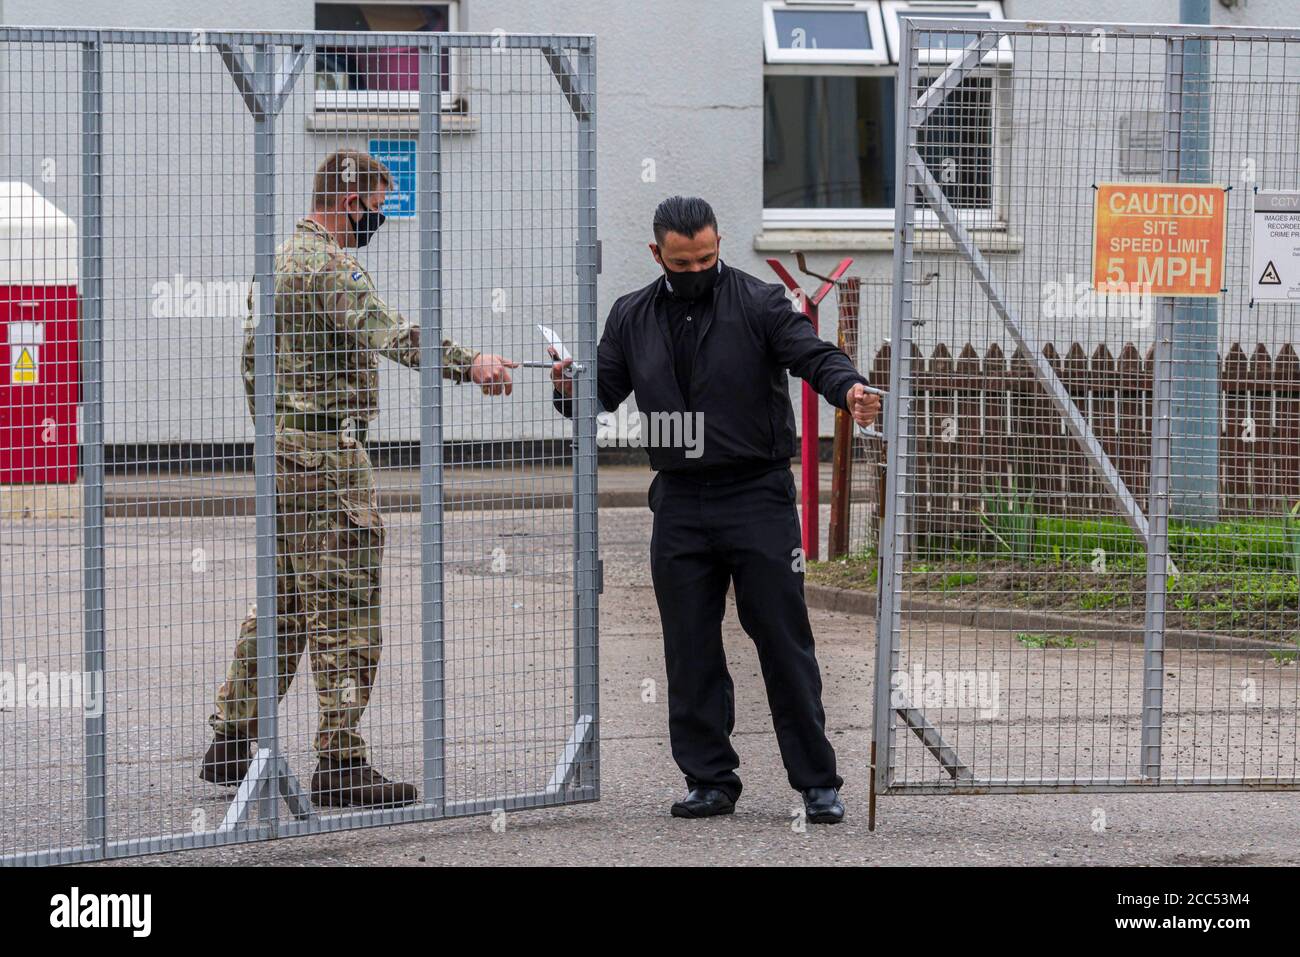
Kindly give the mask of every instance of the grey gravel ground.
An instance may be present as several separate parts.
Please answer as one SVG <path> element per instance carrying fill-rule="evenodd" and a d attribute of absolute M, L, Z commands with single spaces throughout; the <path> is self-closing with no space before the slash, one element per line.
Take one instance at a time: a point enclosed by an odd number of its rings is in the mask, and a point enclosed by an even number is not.
<path fill-rule="evenodd" d="M 737 750 L 741 753 L 746 790 L 734 817 L 695 822 L 672 819 L 666 811 L 683 786 L 669 754 L 663 694 L 655 704 L 642 701 L 643 682 L 649 677 L 664 687 L 661 638 L 646 562 L 650 519 L 645 509 L 605 509 L 600 519 L 608 586 L 602 600 L 602 799 L 598 804 L 507 816 L 505 832 L 493 832 L 488 818 L 360 832 L 175 857 L 193 863 L 500 864 L 951 864 L 1099 864 L 1300 863 L 1297 796 L 1264 793 L 951 797 L 893 797 L 880 799 L 878 830 L 867 831 L 867 777 L 874 623 L 864 618 L 813 610 L 829 723 L 841 762 L 850 817 L 842 826 L 794 829 L 792 815 L 799 802 L 783 777 L 753 648 L 729 610 L 726 625 L 727 651 L 737 686 Z M 1096 831 L 1101 810 L 1107 827 Z"/>
<path fill-rule="evenodd" d="M 668 805 L 683 791 L 667 742 L 661 638 L 646 562 L 650 518 L 644 508 L 610 508 L 601 511 L 601 538 L 607 578 L 601 613 L 602 797 L 599 803 L 507 815 L 504 831 L 494 831 L 487 816 L 386 828 L 131 860 L 124 863 L 283 865 L 326 864 L 417 865 L 450 864 L 755 864 L 1101 864 L 1300 863 L 1296 827 L 1300 812 L 1295 794 L 1259 793 L 881 798 L 877 832 L 867 831 L 867 778 L 874 623 L 861 616 L 812 610 L 823 673 L 828 721 L 840 757 L 849 814 L 843 826 L 796 828 L 792 816 L 799 799 L 786 783 L 771 728 L 754 650 L 729 611 L 725 627 L 727 650 L 737 688 L 737 744 L 746 791 L 733 818 L 682 822 L 668 816 Z M 186 719 L 191 737 L 200 733 L 205 693 L 187 689 L 193 716 Z M 212 666 L 218 665 L 230 621 L 213 621 Z M 218 813 L 228 796 L 213 789 L 200 803 Z M 411 653 L 393 651 L 393 669 L 412 666 Z M 658 685 L 654 702 L 642 700 L 647 678 Z M 174 654 L 175 677 L 183 685 L 183 662 Z M 304 696 L 299 716 L 310 718 L 311 699 Z"/>

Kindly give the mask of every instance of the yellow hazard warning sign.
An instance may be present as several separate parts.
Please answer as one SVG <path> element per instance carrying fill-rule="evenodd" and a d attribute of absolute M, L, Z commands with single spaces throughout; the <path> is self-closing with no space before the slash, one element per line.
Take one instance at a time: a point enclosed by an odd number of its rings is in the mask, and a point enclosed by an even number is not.
<path fill-rule="evenodd" d="M 38 368 L 33 348 L 26 346 L 19 346 L 14 349 L 16 355 L 13 359 L 11 367 L 11 384 L 38 384 Z"/>

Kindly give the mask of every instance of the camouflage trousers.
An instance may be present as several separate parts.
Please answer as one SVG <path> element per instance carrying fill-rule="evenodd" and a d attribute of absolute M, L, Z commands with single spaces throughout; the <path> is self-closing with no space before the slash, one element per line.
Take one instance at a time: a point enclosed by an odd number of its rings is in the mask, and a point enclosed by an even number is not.
<path fill-rule="evenodd" d="M 316 751 L 335 759 L 366 758 L 366 744 L 356 730 L 370 697 L 381 655 L 381 565 L 385 531 L 379 511 L 372 467 L 364 446 L 349 436 L 281 429 L 276 436 L 277 486 L 277 581 L 278 693 L 282 697 L 293 680 L 304 649 L 308 649 L 320 708 Z M 235 650 L 209 722 L 218 735 L 256 737 L 257 712 L 257 621 L 255 604 L 241 624 Z"/>

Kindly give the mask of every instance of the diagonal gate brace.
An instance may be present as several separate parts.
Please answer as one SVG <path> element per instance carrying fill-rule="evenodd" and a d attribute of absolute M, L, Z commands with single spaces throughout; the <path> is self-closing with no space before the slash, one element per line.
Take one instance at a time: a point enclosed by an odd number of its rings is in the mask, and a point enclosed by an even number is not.
<path fill-rule="evenodd" d="M 230 832 L 246 826 L 250 808 L 256 803 L 267 798 L 283 797 L 294 817 L 301 820 L 317 817 L 315 810 L 290 770 L 284 757 L 273 757 L 270 749 L 260 748 L 253 758 L 248 771 L 228 809 L 222 823 L 216 830 L 220 833 Z"/>
<path fill-rule="evenodd" d="M 944 99 L 964 81 L 966 74 L 980 65 L 985 55 L 999 44 L 1003 37 L 994 33 L 984 33 L 967 45 L 960 56 L 922 93 L 914 107 L 914 111 L 919 111 L 919 116 L 913 114 L 909 121 L 918 126 L 925 122 L 935 110 L 943 103 Z"/>
<path fill-rule="evenodd" d="M 292 52 L 284 57 L 276 73 L 271 90 L 263 89 L 257 78 L 257 72 L 249 63 L 240 47 L 223 43 L 215 45 L 251 115 L 255 118 L 278 115 L 308 57 L 308 48 L 300 45 L 294 47 Z"/>
<path fill-rule="evenodd" d="M 915 707 L 896 688 L 889 691 L 895 702 L 894 710 L 897 715 L 913 732 L 955 781 L 965 784 L 973 783 L 974 777 L 970 767 L 963 762 L 954 748 L 947 744 L 938 730 L 928 720 L 921 709 Z"/>
<path fill-rule="evenodd" d="M 561 753 L 545 791 L 549 795 L 556 794 L 568 787 L 580 769 L 584 755 L 588 748 L 593 725 L 591 716 L 583 714 L 577 721 Z"/>
<path fill-rule="evenodd" d="M 560 50 L 553 47 L 544 47 L 541 52 L 576 118 L 580 120 L 589 119 L 591 112 L 590 95 L 582 89 L 583 84 L 573 68 L 570 61 Z"/>

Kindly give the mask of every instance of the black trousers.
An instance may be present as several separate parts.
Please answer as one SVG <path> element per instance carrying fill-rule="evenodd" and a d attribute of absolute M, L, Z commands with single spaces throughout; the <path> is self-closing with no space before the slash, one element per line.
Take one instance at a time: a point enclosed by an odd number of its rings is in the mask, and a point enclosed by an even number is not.
<path fill-rule="evenodd" d="M 667 670 L 670 736 L 673 756 L 690 788 L 711 785 L 738 799 L 742 786 L 736 771 L 740 761 L 729 740 L 735 721 L 733 682 L 727 668 L 721 634 L 728 585 L 733 582 L 740 624 L 756 645 L 776 735 L 790 785 L 796 789 L 841 786 L 834 751 L 826 736 L 820 677 L 804 595 L 800 530 L 795 505 L 795 481 L 787 466 L 730 484 L 702 485 L 669 473 L 659 473 L 650 487 L 649 500 L 654 516 L 651 550 L 652 577 L 662 622 Z"/>

